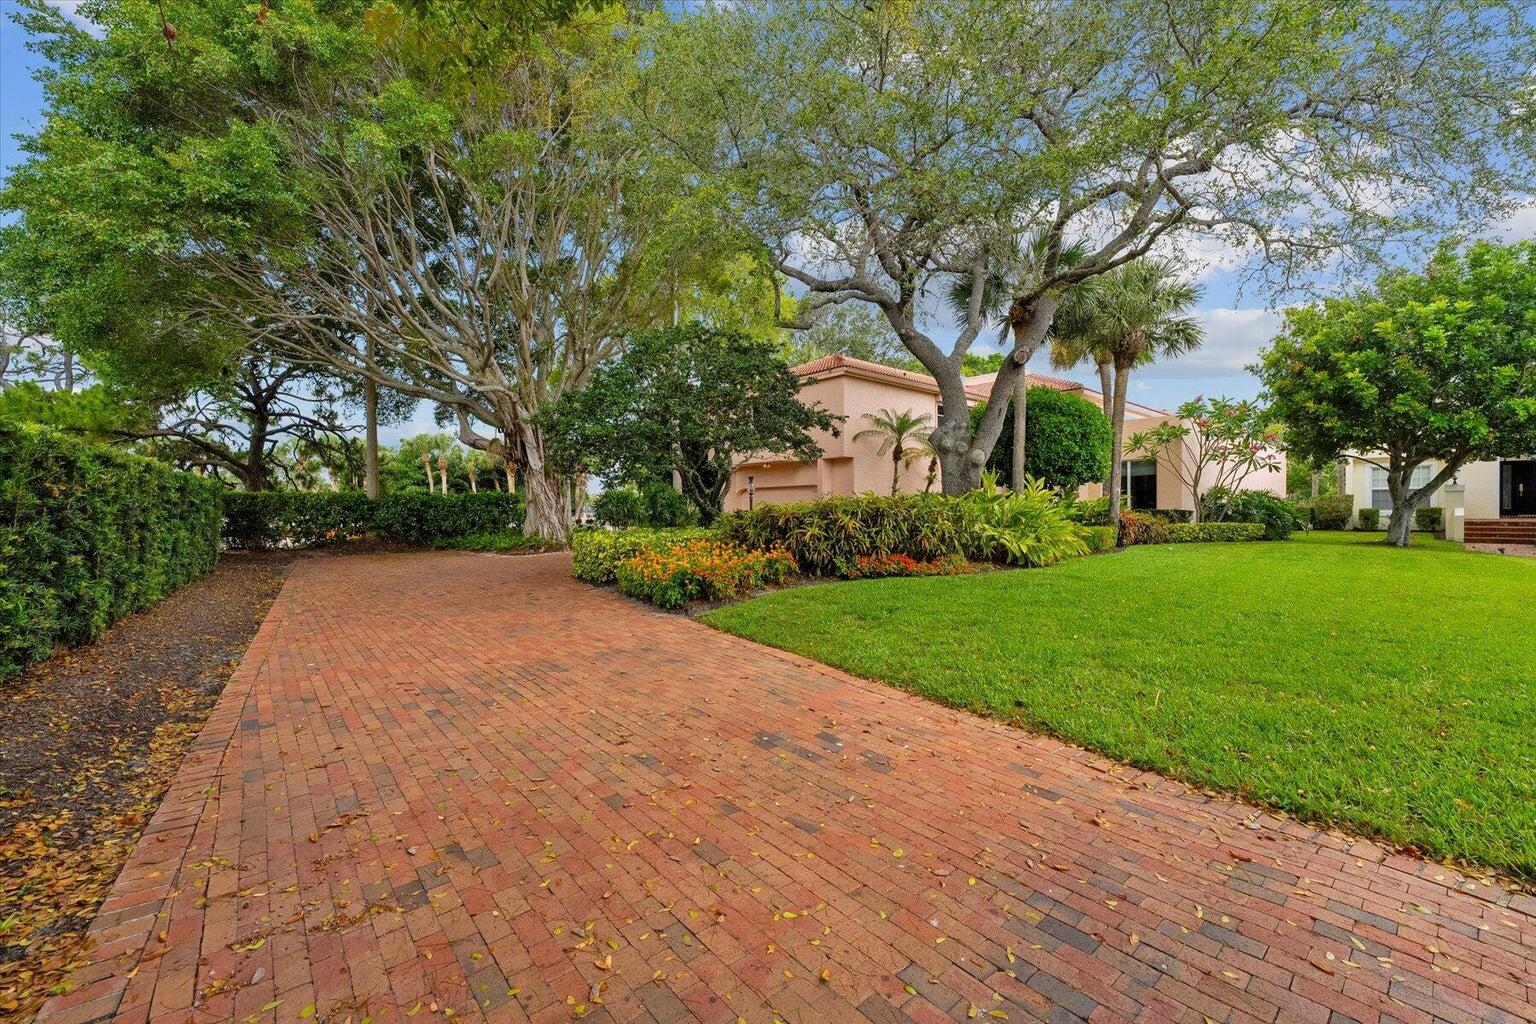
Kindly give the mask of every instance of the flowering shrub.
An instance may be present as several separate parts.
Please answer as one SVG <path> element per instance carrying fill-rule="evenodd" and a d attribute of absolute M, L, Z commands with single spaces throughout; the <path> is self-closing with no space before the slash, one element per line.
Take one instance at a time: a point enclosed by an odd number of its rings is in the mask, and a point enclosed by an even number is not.
<path fill-rule="evenodd" d="M 688 541 L 712 539 L 717 535 L 706 529 L 631 529 L 613 530 L 578 530 L 571 539 L 573 577 L 587 582 L 602 585 L 616 582 L 618 565 L 644 551 L 666 550 Z"/>
<path fill-rule="evenodd" d="M 757 587 L 781 583 L 797 568 L 794 558 L 782 549 L 749 550 L 733 544 L 710 540 L 694 540 L 663 549 L 643 550 L 619 563 L 616 574 L 619 591 L 665 608 L 677 608 L 695 600 L 722 599 L 740 596 Z"/>
<path fill-rule="evenodd" d="M 857 555 L 839 566 L 839 575 L 849 579 L 861 579 L 887 577 L 912 577 L 954 575 L 965 571 L 968 564 L 963 557 L 956 555 L 945 556 L 929 561 L 921 561 L 904 554 Z"/>

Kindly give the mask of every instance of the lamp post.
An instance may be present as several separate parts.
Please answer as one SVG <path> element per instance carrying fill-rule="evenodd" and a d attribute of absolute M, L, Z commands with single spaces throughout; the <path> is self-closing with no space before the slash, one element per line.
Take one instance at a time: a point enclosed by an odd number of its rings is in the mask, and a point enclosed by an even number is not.
<path fill-rule="evenodd" d="M 753 475 L 749 475 L 747 479 L 748 486 L 749 510 L 753 510 L 755 490 L 754 484 L 755 478 Z"/>

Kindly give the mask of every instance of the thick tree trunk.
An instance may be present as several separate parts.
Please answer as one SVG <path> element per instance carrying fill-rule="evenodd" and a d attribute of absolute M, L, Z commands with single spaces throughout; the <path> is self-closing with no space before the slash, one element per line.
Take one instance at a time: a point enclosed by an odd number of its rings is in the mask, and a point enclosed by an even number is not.
<path fill-rule="evenodd" d="M 975 432 L 971 430 L 962 366 L 959 357 L 945 358 L 927 337 L 912 330 L 910 323 L 891 322 L 907 349 L 919 358 L 939 384 L 943 412 L 939 425 L 929 436 L 939 457 L 943 494 L 960 495 L 979 488 L 983 469 L 1001 433 L 1008 403 L 1000 400 L 1012 394 L 1016 374 L 1024 375 L 1024 367 L 1047 337 L 1061 298 L 1051 292 L 1033 300 L 1028 306 L 1011 308 L 1008 315 L 1013 337 L 1013 349 L 993 385 L 992 399 Z"/>
<path fill-rule="evenodd" d="M 421 458 L 426 474 L 429 493 L 435 493 L 436 489 L 435 482 L 435 474 L 429 453 L 423 453 Z"/>
<path fill-rule="evenodd" d="M 899 484 L 901 464 L 901 450 L 898 444 L 893 451 L 893 465 L 891 487 L 891 496 L 897 495 Z"/>
<path fill-rule="evenodd" d="M 371 378 L 364 379 L 365 447 L 364 470 L 364 491 L 369 498 L 378 498 L 380 492 L 379 477 L 378 422 L 378 398 L 376 385 Z"/>
<path fill-rule="evenodd" d="M 1401 547 L 1409 546 L 1415 518 L 1416 503 L 1410 507 L 1395 507 L 1390 518 L 1384 543 L 1390 546 Z"/>
<path fill-rule="evenodd" d="M 1101 408 L 1106 417 L 1110 417 L 1112 413 L 1112 371 L 1111 364 L 1104 362 L 1097 362 L 1096 366 L 1101 386 Z"/>
<path fill-rule="evenodd" d="M 266 444 L 270 427 L 270 420 L 259 405 L 252 412 L 247 451 L 241 475 L 243 485 L 250 491 L 263 491 L 268 489 L 268 473 Z"/>
<path fill-rule="evenodd" d="M 1387 472 L 1388 488 L 1393 507 L 1384 541 L 1388 546 L 1405 547 L 1409 545 L 1417 507 L 1422 499 L 1410 491 L 1409 480 L 1413 467 L 1402 464 L 1393 456 Z"/>
<path fill-rule="evenodd" d="M 1310 496 L 1314 501 L 1320 496 L 1321 484 L 1321 473 L 1317 471 L 1313 471 L 1310 475 Z"/>
<path fill-rule="evenodd" d="M 1125 418 L 1126 396 L 1130 366 L 1117 363 L 1114 369 L 1113 396 L 1111 420 L 1112 428 L 1111 465 L 1107 489 L 1111 524 L 1119 528 L 1123 477 L 1122 464 L 1124 457 L 1123 431 Z"/>
<path fill-rule="evenodd" d="M 1023 486 L 1026 474 L 1026 440 L 1028 375 L 1027 369 L 1022 367 L 1014 387 L 1012 407 L 1013 440 L 1011 456 L 1011 484 L 1013 491 L 1017 493 Z"/>
<path fill-rule="evenodd" d="M 448 459 L 445 452 L 439 454 L 437 464 L 441 487 L 441 493 L 445 495 L 449 493 L 449 481 L 447 469 Z"/>
<path fill-rule="evenodd" d="M 565 479 L 554 472 L 545 459 L 541 431 L 523 425 L 520 429 L 523 476 L 526 507 L 523 533 L 558 543 L 564 543 L 568 540 L 572 515 L 570 496 Z"/>

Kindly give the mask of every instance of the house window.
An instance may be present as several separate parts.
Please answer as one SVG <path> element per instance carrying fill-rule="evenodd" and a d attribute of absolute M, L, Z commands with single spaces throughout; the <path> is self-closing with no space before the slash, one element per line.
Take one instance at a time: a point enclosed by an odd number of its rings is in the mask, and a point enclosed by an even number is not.
<path fill-rule="evenodd" d="M 1156 509 L 1158 505 L 1157 482 L 1157 460 L 1126 460 L 1122 465 L 1122 491 L 1126 497 L 1128 506 L 1133 509 Z"/>
<path fill-rule="evenodd" d="M 1370 470 L 1370 491 L 1371 507 L 1384 512 L 1390 512 L 1393 508 L 1387 481 L 1387 470 L 1379 466 L 1372 466 Z M 1428 484 L 1435 473 L 1434 467 L 1428 463 L 1417 466 L 1411 473 L 1409 488 L 1415 490 Z"/>

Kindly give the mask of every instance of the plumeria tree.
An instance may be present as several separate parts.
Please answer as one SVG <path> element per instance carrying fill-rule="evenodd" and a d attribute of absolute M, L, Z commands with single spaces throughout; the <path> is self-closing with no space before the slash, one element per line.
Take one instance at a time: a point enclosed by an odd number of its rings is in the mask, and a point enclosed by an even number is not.
<path fill-rule="evenodd" d="M 1158 460 L 1160 467 L 1172 472 L 1193 500 L 1193 521 L 1199 520 L 1203 496 L 1217 488 L 1235 492 L 1252 473 L 1278 469 L 1282 463 L 1278 434 L 1267 412 L 1256 403 L 1221 397 L 1200 397 L 1180 405 L 1174 417 L 1154 427 L 1130 436 L 1128 449 Z"/>

